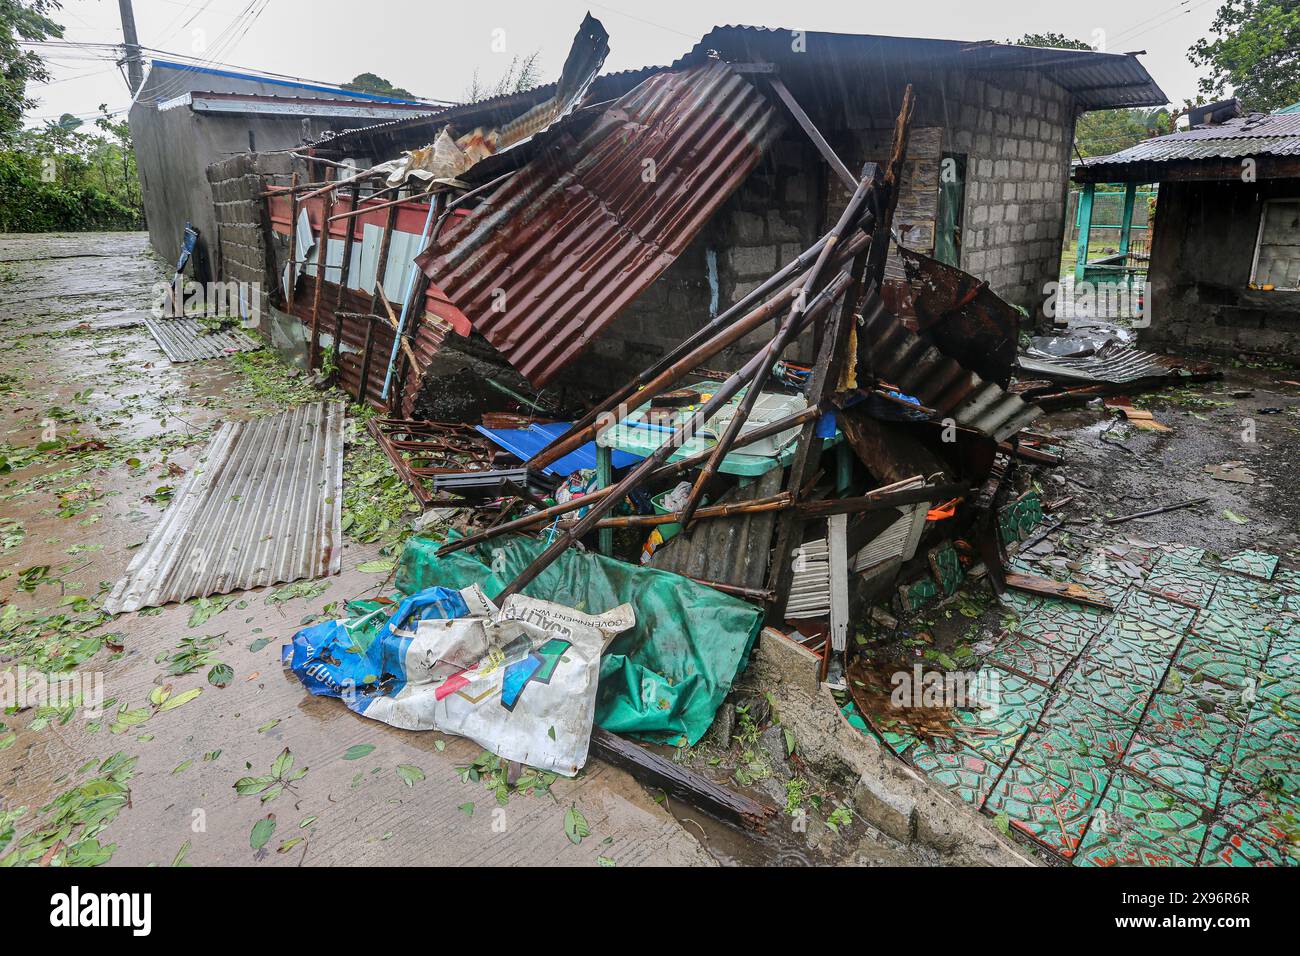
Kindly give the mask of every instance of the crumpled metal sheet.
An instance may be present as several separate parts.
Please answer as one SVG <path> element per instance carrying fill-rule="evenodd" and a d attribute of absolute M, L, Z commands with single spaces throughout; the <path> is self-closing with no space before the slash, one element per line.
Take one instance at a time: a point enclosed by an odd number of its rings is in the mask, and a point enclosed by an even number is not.
<path fill-rule="evenodd" d="M 1215 372 L 1209 363 L 1192 361 L 1174 356 L 1160 355 L 1111 343 L 1104 346 L 1093 356 L 1074 358 L 1054 357 L 1035 350 L 1019 356 L 1019 366 L 1024 375 L 1049 379 L 1072 384 L 1093 384 L 1097 383 L 1126 384 L 1149 379 L 1181 379 L 1190 376 L 1207 377 Z"/>
<path fill-rule="evenodd" d="M 860 382 L 866 374 L 873 374 L 946 417 L 1002 441 L 1019 431 L 1042 414 L 1042 409 L 982 378 L 948 357 L 885 310 L 879 299 L 857 332 L 859 346 L 857 376 Z"/>
<path fill-rule="evenodd" d="M 899 252 L 910 289 L 910 303 L 919 331 L 947 355 L 983 377 L 1004 387 L 1008 386 L 1016 363 L 1020 314 L 990 289 L 987 283 L 960 269 L 918 252 L 900 247 Z"/>
<path fill-rule="evenodd" d="M 782 124 L 773 107 L 755 87 L 719 60 L 698 67 L 654 75 L 609 107 L 577 139 L 565 131 L 470 214 L 439 236 L 435 245 L 418 260 L 435 289 L 536 387 L 544 384 L 573 359 L 678 257 L 707 221 L 752 170 Z"/>
<path fill-rule="evenodd" d="M 146 326 L 169 360 L 174 363 L 179 363 L 224 357 L 229 353 L 255 350 L 261 347 L 243 332 L 234 329 L 211 333 L 203 331 L 198 319 L 190 317 L 158 318 L 147 314 L 143 318 Z"/>
<path fill-rule="evenodd" d="M 187 475 L 154 532 L 136 554 L 103 605 L 106 612 L 117 613 L 210 595 L 335 574 L 341 570 L 342 467 L 344 406 L 338 402 L 303 405 L 278 415 L 222 424 L 198 465 Z"/>

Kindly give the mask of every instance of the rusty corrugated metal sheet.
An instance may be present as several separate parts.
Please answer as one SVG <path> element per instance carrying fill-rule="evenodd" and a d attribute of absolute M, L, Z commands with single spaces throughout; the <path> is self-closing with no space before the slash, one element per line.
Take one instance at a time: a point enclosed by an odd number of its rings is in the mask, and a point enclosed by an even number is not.
<path fill-rule="evenodd" d="M 278 415 L 223 423 L 198 465 L 187 475 L 157 527 L 137 553 L 103 605 L 108 613 L 131 611 L 187 599 L 338 573 L 341 567 L 342 456 L 344 408 L 341 402 L 307 404 Z"/>
<path fill-rule="evenodd" d="M 974 428 L 1001 441 L 1014 434 L 1043 413 L 1042 409 L 986 380 L 945 355 L 878 305 L 865 316 L 865 322 L 857 331 L 859 347 L 857 375 L 860 383 L 866 375 L 874 375 L 961 425 Z"/>
<path fill-rule="evenodd" d="M 605 111 L 578 140 L 563 134 L 458 225 L 446 231 L 419 261 L 433 284 L 533 385 L 542 385 L 569 362 L 674 261 L 717 209 L 752 170 L 781 125 L 774 109 L 755 87 L 719 61 L 649 78 Z"/>

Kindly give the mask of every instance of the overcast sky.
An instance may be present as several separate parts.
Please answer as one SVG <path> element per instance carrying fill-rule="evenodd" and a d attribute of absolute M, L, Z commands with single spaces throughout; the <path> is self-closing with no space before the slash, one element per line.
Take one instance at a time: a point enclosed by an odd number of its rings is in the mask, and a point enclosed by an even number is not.
<path fill-rule="evenodd" d="M 226 64 L 340 83 L 363 71 L 375 72 L 423 97 L 461 100 L 475 69 L 489 82 L 504 73 L 512 56 L 539 50 L 542 81 L 554 80 L 583 15 L 589 8 L 611 34 L 607 71 L 672 62 L 714 25 L 740 23 L 797 29 L 973 40 L 1018 38 L 1026 32 L 1060 32 L 1115 52 L 1148 51 L 1141 60 L 1175 105 L 1196 94 L 1197 70 L 1186 60 L 1187 48 L 1206 32 L 1220 0 L 1114 0 L 1019 2 L 1012 0 L 907 0 L 897 3 L 867 3 L 838 0 L 615 0 L 612 5 L 574 0 L 504 0 L 448 5 L 410 0 L 134 0 L 135 14 L 141 45 L 212 58 Z M 27 117 L 30 125 L 66 112 L 90 117 L 104 101 L 114 110 L 129 106 L 129 93 L 116 65 L 85 49 L 50 54 L 53 82 L 30 90 L 41 102 Z M 67 40 L 95 43 L 122 42 L 117 0 L 65 0 L 55 18 L 65 24 Z M 504 36 L 506 51 L 494 53 L 493 36 Z"/>

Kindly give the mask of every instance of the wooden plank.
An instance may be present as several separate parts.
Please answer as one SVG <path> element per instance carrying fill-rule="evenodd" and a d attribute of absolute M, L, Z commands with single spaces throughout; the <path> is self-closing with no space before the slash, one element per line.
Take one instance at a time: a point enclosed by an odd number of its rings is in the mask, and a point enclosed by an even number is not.
<path fill-rule="evenodd" d="M 1076 583 L 1066 582 L 1030 575 L 1008 572 L 1005 576 L 1004 583 L 1006 587 L 1032 594 L 1066 600 L 1107 610 L 1113 610 L 1114 606 L 1101 594 Z"/>
<path fill-rule="evenodd" d="M 779 77 L 771 75 L 769 82 L 772 88 L 829 165 L 832 171 L 851 193 L 857 188 L 858 181 L 825 139 L 810 118 L 798 103 Z"/>
<path fill-rule="evenodd" d="M 828 544 L 830 568 L 830 635 L 832 648 L 838 653 L 846 651 L 849 619 L 848 577 L 849 573 L 846 535 L 848 514 L 831 515 L 828 521 Z"/>

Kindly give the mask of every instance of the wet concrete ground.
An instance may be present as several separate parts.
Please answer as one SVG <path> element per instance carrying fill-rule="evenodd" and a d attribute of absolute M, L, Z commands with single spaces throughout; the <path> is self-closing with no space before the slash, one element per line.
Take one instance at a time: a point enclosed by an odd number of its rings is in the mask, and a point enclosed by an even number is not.
<path fill-rule="evenodd" d="M 1037 471 L 1019 490 L 1037 490 L 1051 514 L 1028 537 L 1041 539 L 1013 557 L 1011 570 L 1089 585 L 1113 604 L 1113 612 L 1012 592 L 995 601 L 987 582 L 968 582 L 952 600 L 922 609 L 890 633 L 875 631 L 868 668 L 855 673 L 867 688 L 845 710 L 863 733 L 873 732 L 930 779 L 1021 836 L 1043 861 L 1084 865 L 1296 865 L 1300 860 L 1300 705 L 1296 654 L 1300 649 L 1300 509 L 1294 495 L 1300 458 L 1300 391 L 1295 370 L 1227 362 L 1222 380 L 1131 395 L 1132 406 L 1149 410 L 1167 430 L 1140 430 L 1098 404 L 1045 416 L 1032 425 L 1061 448 L 1066 464 Z M 878 680 L 913 659 L 926 668 L 980 674 L 992 708 L 892 710 Z M 1204 503 L 1116 524 L 1105 520 L 1204 497 Z M 1247 482 L 1217 481 L 1205 468 L 1227 464 Z"/>
<path fill-rule="evenodd" d="M 7 709 L 0 717 L 0 857 L 13 852 L 32 862 L 72 862 L 306 865 L 408 864 L 711 865 L 700 841 L 627 774 L 592 761 L 577 780 L 558 780 L 549 794 L 513 794 L 503 807 L 481 783 L 463 782 L 458 771 L 480 753 L 471 742 L 434 733 L 407 733 L 354 715 L 337 701 L 311 697 L 279 662 L 279 648 L 303 622 L 344 600 L 392 591 L 385 575 L 357 570 L 380 555 L 383 542 L 346 542 L 342 574 L 311 585 L 240 593 L 197 624 L 194 603 L 102 619 L 96 607 L 164 511 L 168 492 L 194 464 L 214 424 L 276 410 L 278 398 L 312 396 L 309 388 L 259 365 L 238 367 L 234 359 L 171 365 L 138 319 L 164 269 L 147 253 L 144 234 L 0 236 L 0 602 L 0 679 L 13 694 L 21 667 L 56 663 L 102 677 L 107 716 L 95 721 L 79 710 Z M 157 656 L 175 654 L 183 639 L 214 635 L 212 655 L 235 672 L 225 689 L 207 683 L 205 666 L 182 676 L 166 678 Z M 266 774 L 286 747 L 305 775 L 269 801 L 235 792 L 237 779 Z M 575 846 L 565 834 L 564 814 L 571 804 L 584 813 L 592 833 Z M 177 707 L 150 701 L 159 685 L 171 685 L 173 699 L 202 692 Z M 344 481 L 356 478 L 356 448 L 351 448 Z"/>
<path fill-rule="evenodd" d="M 747 768 L 751 793 L 808 811 L 807 828 L 796 828 L 787 813 L 758 840 L 651 794 L 626 775 L 593 761 L 577 781 L 559 781 L 548 796 L 514 795 L 499 809 L 491 792 L 457 774 L 480 752 L 472 743 L 434 733 L 407 733 L 352 715 L 338 701 L 310 698 L 279 663 L 278 648 L 303 622 L 329 613 L 331 603 L 391 590 L 391 582 L 357 567 L 384 554 L 384 540 L 346 543 L 344 573 L 317 586 L 241 593 L 204 622 L 190 626 L 194 605 L 130 614 L 99 624 L 96 606 L 165 509 L 168 490 L 192 467 L 213 425 L 318 396 L 268 365 L 232 359 L 172 366 L 138 320 L 163 269 L 146 253 L 143 235 L 0 236 L 0 397 L 0 601 L 0 677 L 35 655 L 104 674 L 105 695 L 140 724 L 30 709 L 0 717 L 0 857 L 41 825 L 49 829 L 40 857 L 141 864 L 182 858 L 194 864 L 431 863 L 690 864 L 927 863 L 934 859 L 892 843 L 850 813 L 826 825 L 847 794 L 783 754 L 782 729 L 765 717 L 725 748 L 707 742 L 685 757 L 701 772 L 737 787 Z M 1045 501 L 1074 497 L 1060 512 L 1069 522 L 1051 540 L 1078 549 L 1104 540 L 1189 544 L 1222 554 L 1250 546 L 1295 559 L 1300 541 L 1300 503 L 1294 500 L 1300 413 L 1296 371 L 1226 364 L 1226 380 L 1134 397 L 1171 430 L 1138 432 L 1096 406 L 1046 416 L 1033 427 L 1060 440 L 1069 464 L 1038 476 Z M 163 681 L 157 655 L 174 653 L 183 638 L 216 635 L 214 654 L 236 674 L 225 690 L 207 684 L 203 671 Z M 927 622 L 935 649 L 993 637 L 1003 612 L 994 605 L 972 621 L 949 606 Z M 234 792 L 236 779 L 266 773 L 286 747 L 307 774 L 270 802 Z M 1107 528 L 1100 519 L 1204 495 L 1212 499 L 1203 505 Z M 593 834 L 576 847 L 565 837 L 562 811 L 572 803 L 585 813 Z M 1253 485 L 1213 481 L 1204 466 L 1240 460 L 1254 475 Z M 202 694 L 167 711 L 148 700 L 160 682 Z M 275 830 L 258 852 L 249 844 L 256 824 L 274 814 Z M 25 640 L 10 614 L 38 617 L 37 641 Z M 762 710 L 762 688 L 742 687 L 738 696 L 755 714 Z M 351 448 L 344 481 L 358 478 L 359 449 Z M 423 776 L 408 787 L 397 766 L 417 767 Z M 343 759 L 353 745 L 374 745 L 361 759 Z"/>

